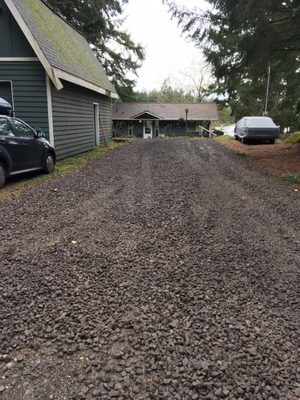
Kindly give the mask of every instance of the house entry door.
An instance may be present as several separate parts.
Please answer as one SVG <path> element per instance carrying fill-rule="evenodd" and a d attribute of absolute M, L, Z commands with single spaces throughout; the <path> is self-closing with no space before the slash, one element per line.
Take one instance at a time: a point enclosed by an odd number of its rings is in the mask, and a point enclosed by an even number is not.
<path fill-rule="evenodd" d="M 144 131 L 143 138 L 146 139 L 152 139 L 153 135 L 153 126 L 152 121 L 147 121 L 149 120 L 145 121 L 144 122 Z"/>

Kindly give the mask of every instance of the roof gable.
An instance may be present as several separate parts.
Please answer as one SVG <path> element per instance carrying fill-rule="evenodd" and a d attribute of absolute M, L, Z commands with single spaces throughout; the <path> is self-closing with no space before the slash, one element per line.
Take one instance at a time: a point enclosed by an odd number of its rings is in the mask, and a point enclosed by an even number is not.
<path fill-rule="evenodd" d="M 147 119 L 145 120 L 154 119 L 160 119 L 162 118 L 156 115 L 155 115 L 147 110 L 145 110 L 138 114 L 131 117 L 131 119 L 142 119 L 140 120 Z"/>
<path fill-rule="evenodd" d="M 97 59 L 85 38 L 81 35 L 40 0 L 5 0 L 6 3 L 17 22 L 30 43 L 57 89 L 61 89 L 62 85 L 59 79 L 64 79 L 98 92 L 114 97 L 118 97 L 114 87 L 107 77 L 103 68 Z"/>

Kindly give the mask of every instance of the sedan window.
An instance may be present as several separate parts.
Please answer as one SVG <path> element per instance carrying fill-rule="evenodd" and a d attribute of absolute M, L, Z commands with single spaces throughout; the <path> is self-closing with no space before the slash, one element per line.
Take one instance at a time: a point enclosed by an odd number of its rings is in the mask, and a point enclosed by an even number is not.
<path fill-rule="evenodd" d="M 10 125 L 10 124 L 6 118 L 0 118 L 0 135 L 3 136 L 14 136 L 12 129 Z"/>
<path fill-rule="evenodd" d="M 21 137 L 32 138 L 34 137 L 34 133 L 32 129 L 30 128 L 24 123 L 16 119 L 12 119 L 13 121 L 14 127 L 17 134 L 17 135 Z"/>

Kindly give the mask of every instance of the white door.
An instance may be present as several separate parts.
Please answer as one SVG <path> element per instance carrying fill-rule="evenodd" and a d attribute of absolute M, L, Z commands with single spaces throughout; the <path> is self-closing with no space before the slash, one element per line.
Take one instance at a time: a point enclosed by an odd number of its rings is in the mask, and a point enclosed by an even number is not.
<path fill-rule="evenodd" d="M 152 121 L 144 121 L 144 125 L 143 138 L 146 139 L 152 139 L 153 135 L 153 126 Z"/>

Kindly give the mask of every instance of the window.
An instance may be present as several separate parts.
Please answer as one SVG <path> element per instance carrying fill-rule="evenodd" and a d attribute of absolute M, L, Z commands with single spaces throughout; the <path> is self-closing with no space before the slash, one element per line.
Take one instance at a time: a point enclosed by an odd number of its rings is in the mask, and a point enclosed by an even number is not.
<path fill-rule="evenodd" d="M 0 135 L 3 136 L 12 136 L 14 135 L 9 122 L 6 118 L 0 118 Z"/>
<path fill-rule="evenodd" d="M 13 84 L 9 81 L 0 81 L 0 97 L 7 101 L 8 102 L 12 105 L 13 105 L 12 85 Z"/>
<path fill-rule="evenodd" d="M 22 122 L 16 119 L 13 119 L 14 126 L 16 131 L 17 135 L 21 137 L 32 138 L 34 137 L 34 133 L 32 129 Z"/>

